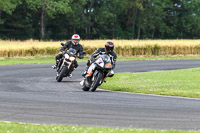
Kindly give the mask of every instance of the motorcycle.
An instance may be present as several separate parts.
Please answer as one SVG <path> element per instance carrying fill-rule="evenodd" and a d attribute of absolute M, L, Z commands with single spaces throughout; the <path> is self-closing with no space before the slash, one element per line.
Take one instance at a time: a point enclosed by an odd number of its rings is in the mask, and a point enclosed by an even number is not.
<path fill-rule="evenodd" d="M 99 86 L 105 81 L 106 77 L 111 77 L 115 74 L 114 73 L 112 70 L 113 66 L 112 61 L 111 61 L 109 56 L 107 54 L 103 54 L 101 55 L 96 59 L 94 63 L 91 64 L 87 72 L 87 75 L 85 77 L 80 83 L 82 86 L 82 90 L 85 91 L 89 91 L 89 90 L 93 92 L 97 89 L 98 85 Z"/>
<path fill-rule="evenodd" d="M 63 55 L 64 55 L 60 60 L 58 64 L 57 70 L 57 74 L 56 78 L 57 82 L 61 82 L 63 78 L 63 77 L 67 77 L 71 74 L 75 67 L 75 63 L 77 55 L 76 54 L 77 51 L 75 49 L 71 48 L 66 51 L 64 51 Z M 65 44 L 61 43 L 62 46 Z M 85 51 L 82 53 L 85 54 Z"/>

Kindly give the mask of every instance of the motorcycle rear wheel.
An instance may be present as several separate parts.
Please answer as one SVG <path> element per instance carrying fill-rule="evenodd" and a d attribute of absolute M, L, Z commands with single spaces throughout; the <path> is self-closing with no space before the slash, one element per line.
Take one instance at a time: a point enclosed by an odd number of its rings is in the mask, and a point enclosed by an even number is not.
<path fill-rule="evenodd" d="M 87 88 L 85 84 L 86 80 L 85 78 L 83 83 L 82 90 L 85 91 L 89 91 L 90 88 L 88 86 Z"/>
<path fill-rule="evenodd" d="M 89 88 L 85 86 L 83 86 L 82 89 L 84 91 L 89 91 L 90 88 Z"/>

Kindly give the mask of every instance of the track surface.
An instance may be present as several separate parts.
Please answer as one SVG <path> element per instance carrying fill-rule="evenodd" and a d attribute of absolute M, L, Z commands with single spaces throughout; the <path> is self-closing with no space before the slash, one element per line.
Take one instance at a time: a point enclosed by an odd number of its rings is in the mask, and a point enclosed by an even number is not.
<path fill-rule="evenodd" d="M 55 70 L 51 69 L 51 64 L 20 65 L 0 66 L 0 121 L 13 121 L 34 123 L 57 124 L 82 125 L 95 126 L 118 127 L 127 128 L 125 127 L 141 128 L 164 129 L 198 130 L 200 130 L 200 99 L 194 99 L 174 97 L 160 96 L 114 92 L 97 89 L 97 92 L 83 92 L 79 83 L 83 77 L 80 76 L 84 69 L 85 63 L 79 63 L 79 68 L 73 72 L 73 79 L 65 78 L 63 82 L 59 83 L 55 81 Z M 167 60 L 161 61 L 140 61 L 118 62 L 116 67 L 115 72 L 141 72 L 156 71 L 180 69 L 200 67 L 200 60 Z"/>

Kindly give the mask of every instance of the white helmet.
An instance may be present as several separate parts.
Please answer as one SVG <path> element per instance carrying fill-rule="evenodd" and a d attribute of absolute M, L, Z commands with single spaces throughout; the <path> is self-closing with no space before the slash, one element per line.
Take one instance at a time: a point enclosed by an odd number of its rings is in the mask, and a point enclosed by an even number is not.
<path fill-rule="evenodd" d="M 79 44 L 80 38 L 81 37 L 77 34 L 74 34 L 72 37 L 72 43 L 75 45 Z"/>

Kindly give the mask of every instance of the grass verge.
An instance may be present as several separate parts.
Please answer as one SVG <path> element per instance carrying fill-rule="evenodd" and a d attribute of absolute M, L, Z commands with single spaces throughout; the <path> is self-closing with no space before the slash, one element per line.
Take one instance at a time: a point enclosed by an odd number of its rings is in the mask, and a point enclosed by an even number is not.
<path fill-rule="evenodd" d="M 199 83 L 200 75 L 200 68 L 194 68 L 192 69 L 186 69 L 169 71 L 157 72 L 134 73 L 119 73 L 115 74 L 113 78 L 108 78 L 106 79 L 107 83 L 102 84 L 99 88 L 101 88 L 116 91 L 132 92 L 137 93 L 143 93 L 161 95 L 176 96 L 187 97 L 196 98 L 200 98 L 200 81 Z"/>
<path fill-rule="evenodd" d="M 29 57 L 30 58 L 4 58 L 0 59 L 0 65 L 8 65 L 23 64 L 40 64 L 51 63 L 55 63 L 55 57 L 37 57 L 33 58 Z M 76 60 L 79 62 L 86 62 L 88 59 L 89 58 L 85 58 L 81 60 L 80 59 Z"/>
<path fill-rule="evenodd" d="M 172 131 L 162 130 L 143 129 L 142 129 L 126 128 L 128 129 L 120 128 L 113 128 L 99 127 L 95 127 L 77 126 L 59 125 L 49 125 L 27 124 L 17 123 L 11 122 L 13 123 L 7 122 L 0 122 L 0 132 L 5 133 L 162 133 L 200 133 L 200 131 L 178 131 L 170 130 Z"/>
<path fill-rule="evenodd" d="M 6 65 L 23 64 L 34 64 L 51 63 L 55 63 L 55 57 L 49 56 L 51 57 L 34 57 L 18 58 L 0 58 L 0 65 Z M 176 59 L 200 59 L 200 56 L 175 56 L 173 57 L 118 57 L 117 61 L 122 61 L 139 60 L 159 60 Z M 89 58 L 87 57 L 83 59 L 77 59 L 78 62 L 86 62 Z"/>

